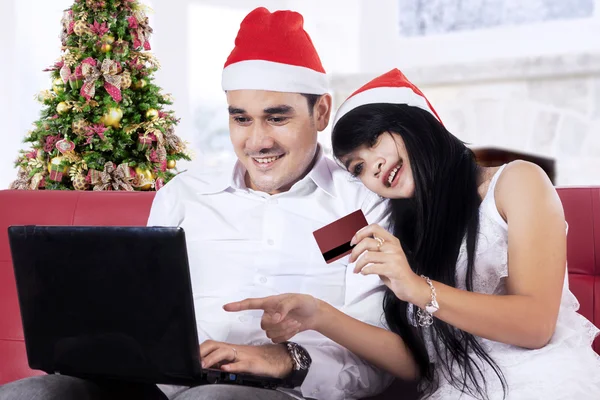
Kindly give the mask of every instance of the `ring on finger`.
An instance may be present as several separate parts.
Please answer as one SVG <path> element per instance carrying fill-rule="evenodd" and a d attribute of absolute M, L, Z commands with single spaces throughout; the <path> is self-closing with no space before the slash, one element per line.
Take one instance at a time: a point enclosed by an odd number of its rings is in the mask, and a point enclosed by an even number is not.
<path fill-rule="evenodd" d="M 232 362 L 236 362 L 237 360 L 237 350 L 235 348 L 231 347 L 232 350 L 234 355 Z"/>
<path fill-rule="evenodd" d="M 378 242 L 377 245 L 378 250 L 380 249 L 384 242 L 384 240 L 383 239 L 376 236 L 374 236 L 374 239 Z"/>

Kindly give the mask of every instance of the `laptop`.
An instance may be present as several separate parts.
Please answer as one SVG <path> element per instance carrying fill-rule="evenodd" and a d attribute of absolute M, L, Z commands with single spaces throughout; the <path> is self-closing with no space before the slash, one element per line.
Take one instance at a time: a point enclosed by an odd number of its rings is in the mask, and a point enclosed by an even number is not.
<path fill-rule="evenodd" d="M 227 373 L 218 369 L 201 369 L 199 347 L 185 239 L 183 228 L 149 227 L 10 226 L 8 230 L 29 366 L 47 373 L 68 375 L 91 379 L 115 379 L 128 381 L 192 386 L 209 383 L 226 383 L 247 385 L 274 389 L 284 384 L 280 379 L 250 375 Z"/>

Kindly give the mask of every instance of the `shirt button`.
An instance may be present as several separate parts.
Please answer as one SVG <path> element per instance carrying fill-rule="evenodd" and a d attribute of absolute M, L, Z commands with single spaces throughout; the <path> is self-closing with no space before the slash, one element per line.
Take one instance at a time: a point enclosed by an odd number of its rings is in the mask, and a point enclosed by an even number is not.
<path fill-rule="evenodd" d="M 278 203 L 277 199 L 276 199 L 270 198 L 272 199 L 269 199 L 268 203 L 274 205 L 278 204 Z"/>
<path fill-rule="evenodd" d="M 261 277 L 260 280 L 260 282 L 264 284 L 268 282 L 266 281 L 268 281 L 266 277 Z"/>
<path fill-rule="evenodd" d="M 274 244 L 274 240 L 270 239 L 267 241 L 268 245 L 273 246 Z"/>

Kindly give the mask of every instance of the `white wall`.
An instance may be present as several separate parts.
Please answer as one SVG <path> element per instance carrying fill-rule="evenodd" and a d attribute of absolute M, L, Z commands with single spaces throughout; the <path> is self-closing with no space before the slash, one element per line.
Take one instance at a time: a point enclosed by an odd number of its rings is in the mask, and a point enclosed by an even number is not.
<path fill-rule="evenodd" d="M 419 37 L 401 38 L 398 32 L 396 18 L 400 11 L 396 0 L 380 0 L 377 7 L 372 7 L 365 1 L 361 2 L 363 17 L 362 21 L 360 73 L 333 76 L 334 93 L 338 104 L 357 88 L 376 76 L 397 66 L 425 93 L 450 131 L 458 137 L 476 147 L 497 147 L 550 157 L 556 161 L 556 184 L 561 185 L 581 185 L 600 184 L 600 1 L 596 1 L 595 15 L 588 18 L 465 31 Z M 370 29 L 378 23 L 381 29 Z"/>
<path fill-rule="evenodd" d="M 4 69 L 0 85 L 6 85 L 0 93 L 0 104 L 5 104 L 0 112 L 3 121 L 7 121 L 7 125 L 3 124 L 0 134 L 0 188 L 6 188 L 16 175 L 13 163 L 18 154 L 18 149 L 25 147 L 22 140 L 34 121 L 39 118 L 40 104 L 33 98 L 41 89 L 48 89 L 52 86 L 49 74 L 41 71 L 53 64 L 60 55 L 60 21 L 63 9 L 67 8 L 72 2 L 68 0 L 43 1 L 39 0 L 5 0 L 0 3 L 0 24 L 5 32 L 0 37 L 0 45 L 7 50 L 2 52 L 3 56 L 0 68 Z"/>
<path fill-rule="evenodd" d="M 421 37 L 402 38 L 399 34 L 397 18 L 400 11 L 397 0 L 378 0 L 376 7 L 372 2 L 364 1 L 360 2 L 363 18 L 361 24 L 361 41 L 360 45 L 361 59 L 360 69 L 365 72 L 385 71 L 395 67 L 406 68 L 435 65 L 478 62 L 519 57 L 530 57 L 563 54 L 571 54 L 600 51 L 600 1 L 596 0 L 595 16 L 585 20 L 578 19 L 511 26 L 504 26 L 473 31 L 465 31 Z"/>
<path fill-rule="evenodd" d="M 0 188 L 6 187 L 13 172 L 13 162 L 16 158 L 15 150 L 19 145 L 21 136 L 18 131 L 17 114 L 17 109 L 14 97 L 18 94 L 15 64 L 11 60 L 15 59 L 16 54 L 15 49 L 15 41 L 11 40 L 0 40 L 0 53 L 2 56 L 0 59 Z M 12 38 L 15 32 L 16 18 L 15 4 L 11 1 L 2 1 L 0 4 L 0 38 Z"/>

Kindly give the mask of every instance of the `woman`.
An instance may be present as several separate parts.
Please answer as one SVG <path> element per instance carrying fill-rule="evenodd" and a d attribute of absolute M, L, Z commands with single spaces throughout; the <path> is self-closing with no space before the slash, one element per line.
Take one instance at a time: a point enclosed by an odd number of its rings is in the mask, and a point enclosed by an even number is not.
<path fill-rule="evenodd" d="M 385 316 L 391 332 L 355 320 L 321 301 L 306 295 L 288 294 L 261 299 L 250 299 L 225 306 L 226 310 L 264 309 L 263 326 L 273 342 L 282 342 L 303 330 L 316 330 L 374 364 L 404 379 L 419 379 L 422 397 L 438 399 L 470 398 L 487 399 L 600 399 L 600 359 L 590 347 L 599 330 L 577 312 L 578 303 L 568 288 L 566 272 L 566 225 L 560 200 L 549 179 L 538 166 L 521 161 L 495 168 L 478 167 L 472 152 L 446 130 L 424 95 L 396 69 L 368 83 L 347 99 L 336 115 L 332 136 L 334 156 L 371 190 L 389 199 L 393 234 L 378 225 L 371 225 L 356 233 L 350 261 L 356 262 L 354 272 L 365 275 L 378 274 L 388 288 L 384 303 Z"/>

